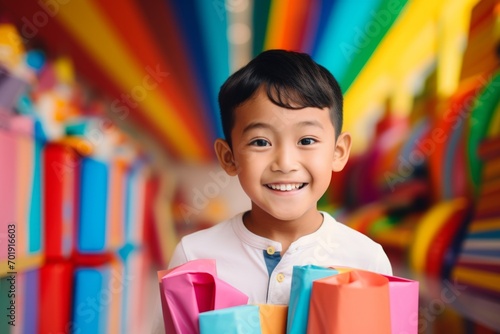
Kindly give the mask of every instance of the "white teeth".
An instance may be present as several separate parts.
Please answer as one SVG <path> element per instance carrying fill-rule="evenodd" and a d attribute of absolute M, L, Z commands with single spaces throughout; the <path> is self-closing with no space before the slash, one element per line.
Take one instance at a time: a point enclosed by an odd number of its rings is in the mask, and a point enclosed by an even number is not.
<path fill-rule="evenodd" d="M 285 191 L 291 191 L 297 189 L 298 189 L 303 186 L 303 183 L 297 183 L 293 184 L 268 184 L 268 187 L 274 190 Z"/>

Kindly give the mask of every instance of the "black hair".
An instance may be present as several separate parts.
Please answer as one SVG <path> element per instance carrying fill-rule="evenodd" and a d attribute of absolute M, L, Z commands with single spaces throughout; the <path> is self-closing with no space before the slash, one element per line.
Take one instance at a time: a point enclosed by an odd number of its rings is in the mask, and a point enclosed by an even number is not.
<path fill-rule="evenodd" d="M 264 51 L 243 67 L 230 76 L 221 87 L 218 98 L 224 137 L 231 147 L 231 132 L 234 125 L 234 110 L 252 97 L 259 88 L 263 86 L 271 102 L 281 107 L 289 109 L 300 109 L 309 107 L 322 108 L 329 108 L 330 117 L 337 136 L 341 133 L 343 118 L 343 98 L 341 89 L 338 83 L 331 73 L 324 67 L 316 63 L 308 54 L 297 52 L 277 49 Z"/>

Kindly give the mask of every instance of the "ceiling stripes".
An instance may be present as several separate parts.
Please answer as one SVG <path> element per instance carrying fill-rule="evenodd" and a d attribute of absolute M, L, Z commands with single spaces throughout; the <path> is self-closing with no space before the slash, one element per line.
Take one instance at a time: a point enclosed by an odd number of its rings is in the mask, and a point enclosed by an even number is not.
<path fill-rule="evenodd" d="M 444 96 L 455 90 L 460 74 L 467 75 L 467 68 L 483 67 L 487 69 L 494 65 L 494 59 L 485 59 L 482 63 L 470 61 L 482 55 L 465 55 L 463 65 L 459 54 L 472 7 L 478 0 L 377 0 L 360 2 L 339 0 L 290 1 L 286 0 L 150 0 L 146 1 L 130 0 L 72 1 L 47 9 L 43 2 L 6 2 L 5 6 L 21 28 L 21 32 L 31 45 L 49 50 L 52 55 L 66 55 L 71 57 L 79 74 L 95 87 L 97 92 L 110 97 L 115 110 L 129 110 L 129 120 L 157 140 L 169 155 L 178 159 L 200 161 L 214 158 L 212 144 L 216 137 L 222 136 L 217 99 L 219 88 L 226 78 L 248 59 L 266 49 L 283 48 L 310 53 L 315 60 L 330 70 L 337 78 L 345 94 L 344 129 L 355 136 L 353 152 L 363 150 L 369 139 L 367 129 L 373 126 L 385 104 L 390 100 L 392 112 L 404 114 L 410 109 L 414 94 L 423 75 L 439 63 L 437 77 L 438 93 Z M 486 14 L 471 21 L 471 28 L 479 39 L 490 37 L 483 31 L 490 31 L 493 23 Z M 41 13 L 48 17 L 47 22 L 40 22 Z M 245 29 L 250 30 L 250 38 L 245 37 Z"/>

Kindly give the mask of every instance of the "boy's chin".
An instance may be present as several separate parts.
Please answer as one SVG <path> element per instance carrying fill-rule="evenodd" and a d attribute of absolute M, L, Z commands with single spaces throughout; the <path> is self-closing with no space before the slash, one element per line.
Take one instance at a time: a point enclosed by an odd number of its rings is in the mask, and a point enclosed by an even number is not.
<path fill-rule="evenodd" d="M 287 212 L 273 211 L 267 213 L 271 216 L 276 220 L 287 222 L 295 221 L 300 219 L 309 212 L 305 211 L 299 211 L 291 212 L 289 209 Z"/>
<path fill-rule="evenodd" d="M 260 203 L 261 205 L 255 202 L 252 202 L 252 211 L 261 219 L 265 221 L 266 219 L 286 222 L 290 222 L 300 220 L 305 218 L 310 219 L 316 215 L 318 211 L 315 203 L 301 203 L 289 201 L 274 201 L 276 202 Z"/>

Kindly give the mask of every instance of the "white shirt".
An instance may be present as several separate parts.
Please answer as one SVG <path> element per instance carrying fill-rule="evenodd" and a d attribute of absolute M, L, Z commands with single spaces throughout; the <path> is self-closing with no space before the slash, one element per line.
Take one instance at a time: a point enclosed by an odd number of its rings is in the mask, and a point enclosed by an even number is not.
<path fill-rule="evenodd" d="M 322 212 L 324 219 L 320 228 L 312 234 L 306 235 L 293 242 L 274 268 L 269 275 L 264 253 L 271 254 L 282 250 L 281 243 L 259 236 L 251 232 L 244 226 L 241 213 L 212 227 L 183 237 L 177 246 L 169 264 L 169 269 L 195 259 L 216 259 L 217 276 L 249 296 L 249 304 L 265 303 L 272 304 L 288 304 L 290 292 L 293 267 L 309 264 L 324 266 L 342 266 L 362 269 L 392 276 L 392 269 L 388 258 L 381 246 L 363 234 L 337 221 L 329 213 Z"/>

